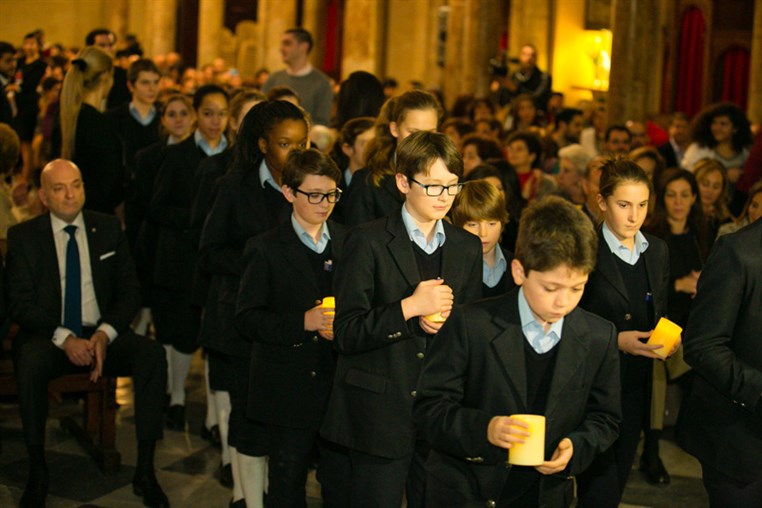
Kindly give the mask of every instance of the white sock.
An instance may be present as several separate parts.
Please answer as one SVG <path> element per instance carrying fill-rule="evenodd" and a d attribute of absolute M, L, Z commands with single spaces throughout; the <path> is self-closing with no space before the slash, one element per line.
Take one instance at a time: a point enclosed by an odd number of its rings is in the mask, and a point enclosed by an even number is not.
<path fill-rule="evenodd" d="M 266 476 L 267 474 L 266 461 L 266 457 L 257 457 L 245 455 L 240 453 L 237 454 L 241 484 L 247 508 L 263 508 L 263 496 Z"/>
<path fill-rule="evenodd" d="M 135 318 L 133 329 L 136 334 L 144 336 L 147 336 L 148 329 L 152 318 L 150 308 L 144 307 L 138 312 L 138 316 Z"/>
<path fill-rule="evenodd" d="M 172 347 L 171 358 L 171 366 L 170 370 L 172 378 L 172 389 L 170 393 L 170 405 L 185 405 L 185 383 L 191 364 L 193 355 L 182 353 Z"/>
<path fill-rule="evenodd" d="M 205 383 L 207 407 L 206 419 L 205 420 L 205 425 L 207 429 L 211 429 L 213 426 L 218 425 L 218 417 L 217 415 L 218 411 L 215 404 L 215 392 L 210 389 L 209 380 L 209 365 L 208 358 L 204 360 L 205 372 Z"/>
<path fill-rule="evenodd" d="M 219 428 L 221 443 L 221 461 L 223 465 L 231 464 L 231 449 L 228 444 L 229 418 L 231 407 L 229 392 L 223 391 L 214 391 L 214 401 L 217 412 L 217 422 Z"/>
<path fill-rule="evenodd" d="M 167 363 L 167 384 L 166 393 L 171 395 L 172 391 L 172 378 L 173 380 L 172 374 L 173 370 L 172 369 L 172 353 L 175 349 L 170 345 L 163 345 L 165 352 Z"/>
<path fill-rule="evenodd" d="M 230 461 L 234 485 L 233 488 L 233 502 L 240 500 L 244 498 L 244 496 L 241 484 L 240 471 L 238 461 L 238 455 L 237 450 L 233 447 L 229 447 Z"/>

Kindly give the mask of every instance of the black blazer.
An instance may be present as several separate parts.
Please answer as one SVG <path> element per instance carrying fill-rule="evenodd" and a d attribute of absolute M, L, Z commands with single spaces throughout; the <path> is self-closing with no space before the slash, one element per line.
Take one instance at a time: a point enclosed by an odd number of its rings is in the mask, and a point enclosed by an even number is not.
<path fill-rule="evenodd" d="M 55 329 L 61 325 L 62 304 L 59 267 L 49 213 L 9 228 L 8 236 L 7 273 L 6 291 L 11 319 L 19 325 L 18 340 L 33 336 L 52 339 Z M 94 289 L 101 316 L 101 321 L 109 324 L 120 334 L 128 328 L 140 307 L 140 294 L 137 279 L 126 241 L 118 220 L 114 217 L 84 210 L 84 215 Z"/>
<path fill-rule="evenodd" d="M 304 331 L 304 313 L 315 306 L 316 301 L 332 295 L 322 294 L 306 251 L 289 221 L 248 241 L 246 245 L 246 266 L 241 282 L 237 302 L 236 325 L 241 334 L 253 343 L 252 349 L 247 416 L 254 420 L 279 426 L 316 429 L 320 426 L 331 387 L 335 368 L 333 345 L 313 331 Z M 331 256 L 334 267 L 340 264 L 346 231 L 344 227 L 329 221 Z"/>
<path fill-rule="evenodd" d="M 215 198 L 202 231 L 199 249 L 199 268 L 211 276 L 200 336 L 200 344 L 210 349 L 230 355 L 246 356 L 250 355 L 250 344 L 240 337 L 233 324 L 239 284 L 244 267 L 244 250 L 247 240 L 280 224 L 290 217 L 291 207 L 284 197 L 282 207 L 277 210 L 268 210 L 263 189 L 256 171 L 233 171 L 224 176 L 219 182 Z"/>
<path fill-rule="evenodd" d="M 196 247 L 188 232 L 192 200 L 192 184 L 199 162 L 205 157 L 202 151 L 197 147 L 193 135 L 184 141 L 167 147 L 165 157 L 156 178 L 148 216 L 158 226 L 157 241 L 153 271 L 153 283 L 160 288 L 178 291 L 191 291 L 196 262 Z"/>
<path fill-rule="evenodd" d="M 431 345 L 424 362 L 414 406 L 414 417 L 417 429 L 432 447 L 427 464 L 427 495 L 431 494 L 434 506 L 485 506 L 486 500 L 499 498 L 511 467 L 506 467 L 507 451 L 487 442 L 487 428 L 492 417 L 528 413 L 527 376 L 524 358 L 524 339 L 518 305 L 518 288 L 505 295 L 456 308 Z M 573 456 L 566 475 L 542 476 L 540 506 L 565 506 L 563 499 L 571 499 L 572 482 L 570 476 L 586 470 L 596 455 L 607 449 L 616 439 L 621 418 L 618 351 L 616 331 L 611 323 L 581 309 L 576 309 L 565 317 L 545 413 L 546 425 L 545 457 L 548 461 L 561 439 L 568 437 L 573 443 Z"/>
<path fill-rule="evenodd" d="M 413 452 L 415 439 L 412 419 L 412 408 L 418 376 L 428 341 L 420 330 L 417 317 L 405 322 L 399 302 L 412 294 L 421 280 L 412 245 L 402 220 L 400 208 L 389 216 L 359 227 L 350 233 L 344 249 L 349 254 L 337 271 L 335 280 L 337 311 L 334 327 L 335 345 L 339 352 L 335 381 L 322 433 L 329 440 L 366 453 L 389 458 L 400 458 Z M 478 237 L 444 222 L 446 240 L 442 248 L 442 278 L 453 289 L 456 305 L 479 299 L 481 294 L 482 254 Z"/>
<path fill-rule="evenodd" d="M 394 175 L 384 177 L 379 188 L 373 184 L 370 171 L 367 167 L 357 171 L 353 176 L 346 196 L 342 196 L 343 201 L 346 197 L 345 203 L 342 207 L 343 217 L 347 225 L 352 226 L 362 224 L 384 217 L 399 210 L 404 201 L 404 197 L 397 188 Z"/>
<path fill-rule="evenodd" d="M 145 126 L 139 123 L 131 114 L 129 108 L 129 103 L 126 103 L 113 109 L 107 111 L 106 115 L 112 123 L 123 144 L 124 165 L 126 169 L 128 182 L 134 180 L 135 166 L 135 158 L 138 151 L 151 145 L 159 141 L 159 130 L 160 116 L 157 110 L 155 117 L 149 124 Z"/>
<path fill-rule="evenodd" d="M 628 293 L 615 258 L 604 238 L 600 227 L 598 233 L 598 253 L 596 266 L 585 287 L 584 294 L 579 306 L 612 322 L 618 331 L 629 329 L 630 314 Z M 666 316 L 669 290 L 669 254 L 666 242 L 656 237 L 643 233 L 649 243 L 649 247 L 643 254 L 653 300 L 654 320 L 653 327 L 659 319 Z M 636 382 L 636 376 L 631 376 L 638 368 L 639 362 L 652 362 L 648 358 L 622 354 L 620 356 L 623 388 L 631 381 Z"/>
<path fill-rule="evenodd" d="M 701 461 L 729 476 L 743 482 L 757 481 L 762 475 L 762 406 L 759 401 L 762 390 L 762 279 L 762 220 L 756 222 L 734 234 L 722 236 L 717 241 L 699 278 L 698 290 L 683 337 L 685 359 L 696 372 L 690 394 L 683 404 L 678 425 L 678 442 Z"/>
<path fill-rule="evenodd" d="M 669 141 L 668 142 L 657 147 L 657 150 L 662 157 L 664 158 L 667 168 L 675 168 L 679 167 L 676 154 L 672 145 Z"/>

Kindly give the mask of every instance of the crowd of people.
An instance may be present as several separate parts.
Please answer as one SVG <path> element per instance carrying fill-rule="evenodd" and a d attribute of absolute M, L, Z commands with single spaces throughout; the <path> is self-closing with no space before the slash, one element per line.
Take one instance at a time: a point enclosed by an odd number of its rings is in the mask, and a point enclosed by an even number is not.
<path fill-rule="evenodd" d="M 643 433 L 640 469 L 651 484 L 671 482 L 658 450 L 667 384 L 677 384 L 691 416 L 681 419 L 680 443 L 701 460 L 712 506 L 751 506 L 762 503 L 762 465 L 757 450 L 762 369 L 752 338 L 760 319 L 760 218 L 762 214 L 762 140 L 737 105 L 713 104 L 691 119 L 680 113 L 609 122 L 605 101 L 582 101 L 571 108 L 536 64 L 536 48 L 522 46 L 514 73 L 498 72 L 488 96 L 460 95 L 447 110 L 439 92 L 358 71 L 336 84 L 309 63 L 313 37 L 303 28 L 283 32 L 280 49 L 285 69 L 246 80 L 220 58 L 198 69 L 186 68 L 177 53 L 147 57 L 134 37 L 120 43 L 109 29 L 92 30 L 81 49 L 46 44 L 41 30 L 25 35 L 20 47 L 0 41 L 0 239 L 5 257 L 4 313 L 20 329 L 14 341 L 14 362 L 30 470 L 21 506 L 44 506 L 48 481 L 44 440 L 48 380 L 79 370 L 134 378 L 138 462 L 132 488 L 147 506 L 170 506 L 153 470 L 154 451 L 164 427 L 184 432 L 186 381 L 194 353 L 203 347 L 208 412 L 200 435 L 221 447 L 220 483 L 232 489 L 231 506 L 304 506 L 307 469 L 316 466 L 325 506 L 410 506 L 569 506 L 576 477 L 578 507 L 618 506 Z M 519 412 L 548 415 L 545 463 L 505 468 L 505 453 L 528 436 Z M 719 441 L 700 445 L 699 410 L 724 413 L 715 423 L 753 444 L 734 458 Z M 662 316 L 684 328 L 685 346 L 662 352 L 647 340 Z M 737 305 L 711 306 L 733 293 Z"/>

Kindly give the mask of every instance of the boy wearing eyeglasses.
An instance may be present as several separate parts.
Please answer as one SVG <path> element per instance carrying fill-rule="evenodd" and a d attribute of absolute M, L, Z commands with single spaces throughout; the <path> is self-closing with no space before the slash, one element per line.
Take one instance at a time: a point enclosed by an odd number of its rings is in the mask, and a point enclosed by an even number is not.
<path fill-rule="evenodd" d="M 412 410 L 418 375 L 428 346 L 455 304 L 473 301 L 481 297 L 481 246 L 478 238 L 443 221 L 461 187 L 462 160 L 456 148 L 444 134 L 420 130 L 401 141 L 396 152 L 396 186 L 406 198 L 402 208 L 388 216 L 360 226 L 349 235 L 345 249 L 349 254 L 338 268 L 336 279 L 336 297 L 335 346 L 339 353 L 334 387 L 321 433 L 324 437 L 349 449 L 351 506 L 400 506 L 404 491 L 410 508 L 423 506 L 423 465 L 428 447 L 417 437 L 413 427 Z"/>
<path fill-rule="evenodd" d="M 247 417 L 263 425 L 269 458 L 269 502 L 274 506 L 299 506 L 305 503 L 305 486 L 311 449 L 317 444 L 320 458 L 318 475 L 325 504 L 329 506 L 347 506 L 340 498 L 346 495 L 346 486 L 337 485 L 333 478 L 347 460 L 337 449 L 317 436 L 331 389 L 335 367 L 333 340 L 333 309 L 321 307 L 323 298 L 334 295 L 333 275 L 335 267 L 341 263 L 346 228 L 328 220 L 342 192 L 337 187 L 342 174 L 330 158 L 316 150 L 291 151 L 286 160 L 281 177 L 283 194 L 293 207 L 291 220 L 246 242 L 245 269 L 239 288 L 235 324 L 239 331 L 253 343 L 252 349 Z"/>

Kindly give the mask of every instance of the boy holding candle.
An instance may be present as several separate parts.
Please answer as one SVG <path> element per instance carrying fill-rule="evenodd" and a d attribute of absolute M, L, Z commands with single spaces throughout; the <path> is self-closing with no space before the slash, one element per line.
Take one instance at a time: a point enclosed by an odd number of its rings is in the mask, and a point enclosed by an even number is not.
<path fill-rule="evenodd" d="M 347 487 L 335 484 L 336 475 L 344 466 L 347 458 L 334 446 L 316 437 L 331 389 L 335 367 L 333 344 L 333 309 L 323 306 L 333 293 L 333 269 L 341 260 L 346 228 L 327 220 L 342 192 L 338 188 L 340 171 L 329 157 L 316 150 L 291 151 L 281 174 L 283 195 L 293 206 L 291 220 L 248 241 L 246 247 L 246 268 L 240 284 L 235 324 L 242 335 L 253 341 L 247 416 L 262 425 L 261 437 L 269 457 L 269 502 L 274 506 L 299 506 L 305 503 L 305 486 L 311 450 L 316 443 L 320 456 L 318 475 L 324 500 L 329 506 L 347 506 L 343 500 Z"/>
<path fill-rule="evenodd" d="M 367 507 L 399 507 L 405 491 L 408 508 L 423 506 L 423 465 L 428 446 L 416 435 L 412 418 L 412 405 L 417 395 L 416 385 L 422 361 L 442 324 L 428 317 L 439 313 L 446 319 L 453 305 L 479 299 L 481 292 L 482 255 L 478 238 L 443 221 L 461 187 L 459 179 L 463 171 L 462 159 L 451 141 L 443 134 L 421 130 L 413 133 L 400 142 L 396 155 L 396 187 L 405 197 L 404 206 L 388 216 L 358 227 L 349 236 L 345 249 L 352 253 L 338 269 L 336 281 L 337 311 L 335 325 L 335 344 L 339 353 L 334 387 L 321 433 L 328 439 L 348 447 L 351 463 L 351 505 Z"/>
<path fill-rule="evenodd" d="M 518 288 L 505 295 L 456 308 L 429 349 L 420 378 L 413 412 L 417 430 L 433 447 L 426 465 L 427 506 L 509 506 L 514 507 L 569 506 L 573 498 L 573 476 L 584 470 L 598 454 L 616 440 L 621 410 L 619 400 L 619 362 L 615 328 L 608 322 L 576 307 L 596 259 L 597 237 L 589 220 L 573 205 L 559 198 L 551 197 L 532 204 L 522 215 L 515 256 L 510 268 Z M 510 415 L 525 413 L 546 416 L 545 461 L 533 467 L 507 465 L 508 450 L 525 442 L 529 435 L 526 423 Z"/>

